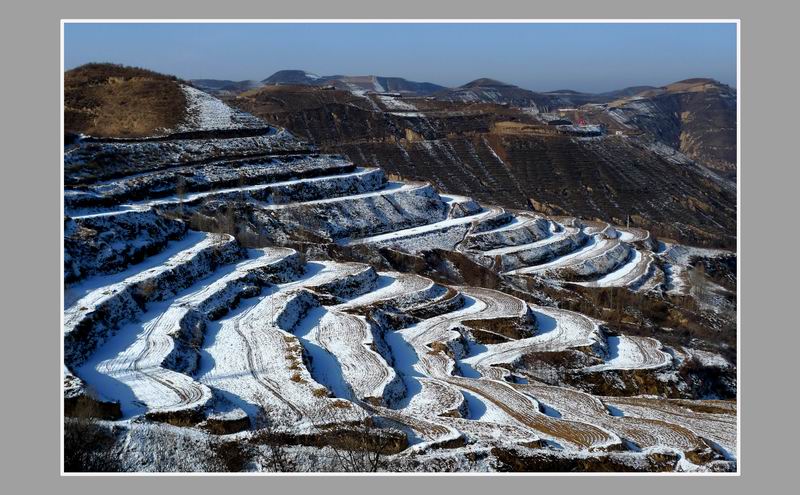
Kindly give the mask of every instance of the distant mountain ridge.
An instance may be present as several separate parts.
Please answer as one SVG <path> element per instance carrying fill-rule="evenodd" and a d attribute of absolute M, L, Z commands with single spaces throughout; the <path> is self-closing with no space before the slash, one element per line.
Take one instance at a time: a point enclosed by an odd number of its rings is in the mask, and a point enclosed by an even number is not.
<path fill-rule="evenodd" d="M 449 88 L 439 91 L 433 95 L 438 99 L 444 101 L 471 103 L 491 103 L 507 105 L 518 107 L 533 107 L 546 112 L 554 104 L 555 100 L 546 94 L 531 91 L 508 83 L 485 77 L 476 79 L 456 88 Z"/>
<path fill-rule="evenodd" d="M 276 84 L 314 84 L 321 77 L 302 70 L 281 70 L 260 81 L 263 85 Z"/>
<path fill-rule="evenodd" d="M 334 75 L 319 76 L 303 70 L 281 70 L 260 81 L 265 85 L 281 85 L 290 84 L 299 85 L 332 86 L 337 88 L 360 92 L 372 91 L 379 92 L 393 92 L 408 93 L 422 96 L 430 94 L 445 88 L 439 85 L 427 82 L 410 81 L 404 78 L 373 75 L 358 76 Z"/>
<path fill-rule="evenodd" d="M 495 79 L 487 77 L 478 78 L 456 87 L 448 87 L 429 82 L 412 81 L 404 78 L 375 75 L 320 75 L 299 69 L 280 70 L 261 80 L 247 80 L 239 81 L 219 79 L 194 79 L 190 82 L 200 89 L 213 93 L 225 93 L 236 94 L 266 85 L 293 85 L 332 86 L 338 89 L 361 92 L 396 92 L 419 96 L 434 96 L 445 101 L 480 101 L 488 103 L 505 103 L 513 105 L 522 102 L 540 102 L 544 104 L 554 103 L 563 106 L 578 106 L 589 103 L 606 103 L 617 99 L 639 95 L 648 96 L 665 92 L 685 91 L 718 82 L 709 78 L 693 78 L 675 82 L 659 87 L 647 85 L 635 85 L 616 90 L 595 93 L 574 90 L 566 88 L 548 91 L 534 91 Z"/>
<path fill-rule="evenodd" d="M 240 81 L 208 79 L 195 79 L 190 81 L 194 86 L 201 90 L 209 93 L 218 95 L 225 94 L 236 94 L 262 86 L 259 81 L 249 80 Z"/>
<path fill-rule="evenodd" d="M 444 89 L 443 86 L 428 82 L 411 81 L 401 77 L 394 77 L 373 75 L 355 76 L 337 74 L 320 76 L 303 70 L 291 69 L 278 71 L 259 81 L 250 80 L 240 81 L 209 79 L 197 79 L 190 81 L 198 88 L 219 96 L 234 95 L 263 86 L 286 85 L 317 86 L 332 86 L 339 89 L 360 93 L 371 92 L 395 92 L 418 96 L 427 96 Z"/>
<path fill-rule="evenodd" d="M 459 87 L 464 89 L 468 88 L 485 87 L 511 88 L 516 86 L 497 80 L 489 78 L 480 78 L 469 82 Z"/>
<path fill-rule="evenodd" d="M 597 93 L 582 92 L 566 88 L 550 91 L 534 91 L 488 77 L 480 77 L 457 87 L 447 88 L 433 83 L 410 81 L 400 77 L 331 75 L 321 76 L 302 70 L 281 70 L 260 81 L 234 81 L 196 80 L 192 82 L 199 88 L 221 97 L 240 95 L 246 91 L 263 86 L 297 85 L 311 87 L 328 87 L 362 96 L 368 93 L 399 93 L 406 97 L 420 96 L 432 98 L 443 103 L 476 104 L 491 104 L 524 109 L 530 115 L 545 113 L 560 113 L 567 118 L 597 124 L 604 124 L 610 130 L 647 136 L 709 166 L 729 179 L 734 179 L 736 170 L 736 90 L 711 78 L 690 78 L 670 83 L 663 86 L 635 85 L 616 90 Z"/>

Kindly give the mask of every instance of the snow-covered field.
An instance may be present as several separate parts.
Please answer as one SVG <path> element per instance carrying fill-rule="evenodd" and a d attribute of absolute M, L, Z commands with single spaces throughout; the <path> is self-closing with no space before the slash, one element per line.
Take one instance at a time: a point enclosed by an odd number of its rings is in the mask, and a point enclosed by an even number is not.
<path fill-rule="evenodd" d="M 586 369 L 589 371 L 598 371 L 616 369 L 636 369 L 659 368 L 669 365 L 672 358 L 670 354 L 661 350 L 661 343 L 654 339 L 646 337 L 623 336 L 615 337 L 609 336 L 607 340 L 607 357 L 604 364 L 594 366 Z"/>
<path fill-rule="evenodd" d="M 375 96 L 388 110 L 404 112 L 418 112 L 417 107 L 412 103 L 397 97 L 377 94 Z"/>
<path fill-rule="evenodd" d="M 247 113 L 234 109 L 215 97 L 188 85 L 181 85 L 181 89 L 184 93 L 187 102 L 186 121 L 176 128 L 175 132 L 188 132 L 200 130 L 216 130 L 261 128 L 265 126 L 263 121 Z"/>

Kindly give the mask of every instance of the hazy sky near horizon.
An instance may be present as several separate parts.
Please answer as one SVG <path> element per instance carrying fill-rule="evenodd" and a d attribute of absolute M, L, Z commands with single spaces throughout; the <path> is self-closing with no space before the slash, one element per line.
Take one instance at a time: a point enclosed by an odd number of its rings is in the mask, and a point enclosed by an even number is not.
<path fill-rule="evenodd" d="M 341 74 L 395 76 L 452 87 L 485 76 L 537 91 L 565 89 L 600 92 L 636 85 L 661 85 L 692 77 L 710 77 L 735 87 L 736 83 L 736 25 L 732 23 L 566 23 L 484 24 L 400 23 L 382 24 L 290 23 L 274 24 L 242 23 L 66 23 L 64 27 L 64 63 L 67 70 L 89 62 L 110 62 L 139 66 L 189 79 L 261 80 L 281 69 L 301 69 L 320 75 Z"/>

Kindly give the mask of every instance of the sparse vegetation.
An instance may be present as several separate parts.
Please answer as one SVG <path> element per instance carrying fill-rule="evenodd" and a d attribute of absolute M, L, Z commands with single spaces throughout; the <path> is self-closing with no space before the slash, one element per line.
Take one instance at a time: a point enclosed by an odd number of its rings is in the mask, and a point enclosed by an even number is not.
<path fill-rule="evenodd" d="M 121 467 L 115 450 L 116 438 L 113 427 L 108 426 L 95 420 L 83 418 L 79 419 L 68 418 L 64 419 L 64 472 L 111 472 L 120 471 Z"/>
<path fill-rule="evenodd" d="M 167 76 L 145 69 L 114 64 L 101 64 L 93 63 L 81 66 L 66 72 L 64 76 L 65 106 L 64 112 L 65 131 L 103 137 L 141 137 L 155 135 L 165 129 L 172 129 L 181 122 L 186 112 L 186 101 L 175 77 Z"/>

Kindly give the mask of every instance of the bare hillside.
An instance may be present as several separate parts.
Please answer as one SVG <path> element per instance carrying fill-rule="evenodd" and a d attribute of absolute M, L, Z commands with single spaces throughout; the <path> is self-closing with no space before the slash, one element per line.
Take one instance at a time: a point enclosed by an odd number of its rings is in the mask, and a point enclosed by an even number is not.
<path fill-rule="evenodd" d="M 135 137 L 150 136 L 178 125 L 185 116 L 187 103 L 177 78 L 156 73 L 145 69 L 109 64 L 87 64 L 64 73 L 65 103 L 64 114 L 66 132 L 109 137 Z"/>

